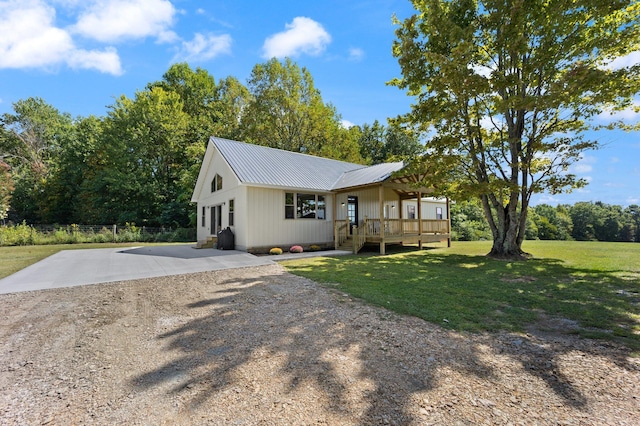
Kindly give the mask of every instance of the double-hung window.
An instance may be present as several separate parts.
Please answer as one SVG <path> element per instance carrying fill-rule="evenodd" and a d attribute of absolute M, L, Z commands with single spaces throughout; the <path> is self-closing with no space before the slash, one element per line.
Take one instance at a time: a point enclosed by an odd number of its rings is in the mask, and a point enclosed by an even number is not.
<path fill-rule="evenodd" d="M 229 216 L 228 225 L 230 226 L 234 226 L 234 199 L 230 199 L 229 202 Z"/>

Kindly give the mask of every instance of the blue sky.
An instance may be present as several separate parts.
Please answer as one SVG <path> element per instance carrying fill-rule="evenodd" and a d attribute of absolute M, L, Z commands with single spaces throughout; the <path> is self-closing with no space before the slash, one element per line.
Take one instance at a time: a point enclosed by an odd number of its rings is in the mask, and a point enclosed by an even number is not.
<path fill-rule="evenodd" d="M 393 13 L 402 18 L 410 16 L 413 11 L 410 0 L 332 1 L 261 1 L 239 0 L 206 1 L 170 0 L 0 0 L 0 113 L 9 112 L 13 102 L 32 96 L 40 97 L 60 110 L 76 116 L 105 115 L 108 107 L 120 95 L 132 96 L 150 82 L 158 80 L 173 62 L 186 61 L 193 67 L 204 67 L 217 79 L 232 75 L 244 83 L 255 65 L 274 57 L 290 56 L 300 65 L 308 68 L 325 102 L 333 103 L 346 122 L 356 124 L 372 123 L 376 119 L 384 123 L 386 119 L 408 111 L 412 100 L 396 88 L 387 86 L 385 82 L 399 75 L 398 63 L 391 55 L 391 45 L 394 38 Z M 572 171 L 591 182 L 586 188 L 557 196 L 542 195 L 535 198 L 534 203 L 546 202 L 551 204 L 596 201 L 623 205 L 640 204 L 640 134 L 607 130 L 593 135 L 604 144 L 601 150 L 585 153 L 581 161 L 573 166 Z M 605 114 L 596 119 L 602 124 L 621 117 L 630 123 L 640 122 L 640 114 L 628 110 L 612 118 Z M 640 54 L 627 59 L 639 62 Z"/>

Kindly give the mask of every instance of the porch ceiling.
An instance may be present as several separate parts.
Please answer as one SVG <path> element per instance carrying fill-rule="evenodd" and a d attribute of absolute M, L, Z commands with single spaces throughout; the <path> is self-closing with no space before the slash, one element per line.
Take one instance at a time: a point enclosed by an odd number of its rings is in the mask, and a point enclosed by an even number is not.
<path fill-rule="evenodd" d="M 420 175 L 413 174 L 409 175 L 398 176 L 390 178 L 383 182 L 383 186 L 394 190 L 399 195 L 401 199 L 408 199 L 417 198 L 419 194 L 424 195 L 434 192 L 433 188 L 426 187 L 419 184 L 424 179 L 425 175 L 423 174 Z"/>

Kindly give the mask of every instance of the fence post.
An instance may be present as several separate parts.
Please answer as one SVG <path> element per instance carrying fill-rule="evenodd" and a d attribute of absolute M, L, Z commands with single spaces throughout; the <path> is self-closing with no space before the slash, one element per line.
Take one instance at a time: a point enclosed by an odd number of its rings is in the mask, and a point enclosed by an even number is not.
<path fill-rule="evenodd" d="M 116 240 L 117 227 L 115 223 L 113 226 L 113 241 L 115 244 Z"/>

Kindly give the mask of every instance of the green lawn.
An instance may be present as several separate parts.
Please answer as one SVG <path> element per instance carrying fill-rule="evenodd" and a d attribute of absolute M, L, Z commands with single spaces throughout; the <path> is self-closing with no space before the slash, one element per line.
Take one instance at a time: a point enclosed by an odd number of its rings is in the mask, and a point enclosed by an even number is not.
<path fill-rule="evenodd" d="M 14 246 L 6 247 L 0 247 L 0 279 L 10 275 L 26 267 L 58 252 L 62 250 L 90 249 L 95 248 L 105 248 L 130 247 L 148 245 L 161 245 L 163 244 L 137 243 L 89 243 L 87 244 L 69 244 L 47 245 Z"/>
<path fill-rule="evenodd" d="M 531 325 L 542 331 L 578 333 L 583 336 L 613 340 L 623 343 L 636 351 L 640 350 L 640 244 L 619 243 L 546 241 L 526 241 L 522 248 L 535 257 L 525 262 L 509 262 L 490 259 L 484 256 L 490 249 L 489 242 L 454 242 L 452 247 L 417 250 L 400 249 L 386 256 L 374 254 L 293 260 L 282 263 L 290 272 L 327 284 L 353 296 L 400 313 L 417 316 L 434 323 L 460 331 L 526 331 Z"/>

